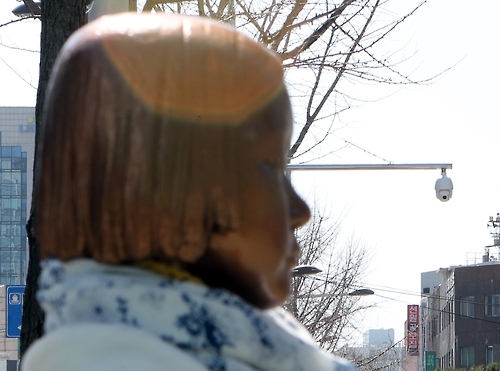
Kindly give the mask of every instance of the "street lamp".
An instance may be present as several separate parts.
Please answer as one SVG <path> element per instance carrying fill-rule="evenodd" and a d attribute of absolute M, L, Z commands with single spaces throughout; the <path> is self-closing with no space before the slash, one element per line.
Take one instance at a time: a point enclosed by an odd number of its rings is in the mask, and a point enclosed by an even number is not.
<path fill-rule="evenodd" d="M 291 271 L 292 278 L 306 276 L 314 275 L 323 271 L 315 266 L 307 265 L 301 265 L 294 267 Z M 374 291 L 368 288 L 360 288 L 345 294 L 339 294 L 335 295 L 327 294 L 309 295 L 299 296 L 302 297 L 308 297 L 312 298 L 319 297 L 342 296 L 366 296 L 373 295 Z M 317 279 L 316 277 L 312 279 Z"/>
<path fill-rule="evenodd" d="M 374 291 L 370 289 L 366 288 L 362 288 L 353 291 L 347 294 L 349 296 L 364 296 L 373 295 L 374 293 Z"/>
<path fill-rule="evenodd" d="M 22 18 L 33 17 L 37 17 L 41 16 L 41 2 L 39 1 L 36 2 L 32 0 L 23 0 L 23 3 L 19 5 L 12 10 L 12 13 L 18 17 Z M 93 0 L 88 0 L 86 3 L 86 13 L 89 12 L 93 5 Z M 108 1 L 111 2 L 113 1 Z"/>
<path fill-rule="evenodd" d="M 23 18 L 34 16 L 40 16 L 41 14 L 41 2 L 35 2 L 31 1 L 26 3 L 24 2 L 13 9 L 12 13 L 18 17 Z"/>
<path fill-rule="evenodd" d="M 301 266 L 294 267 L 291 271 L 291 275 L 293 278 L 302 276 L 313 275 L 314 275 L 323 271 L 322 270 L 316 267 L 309 265 L 299 265 Z"/>

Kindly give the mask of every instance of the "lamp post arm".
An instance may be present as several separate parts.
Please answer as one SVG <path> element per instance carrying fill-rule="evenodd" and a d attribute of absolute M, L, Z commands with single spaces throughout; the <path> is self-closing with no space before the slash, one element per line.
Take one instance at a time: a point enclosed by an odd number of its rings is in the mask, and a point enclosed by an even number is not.
<path fill-rule="evenodd" d="M 287 164 L 287 171 L 310 170 L 420 170 L 443 169 L 452 169 L 452 163 L 420 163 L 398 164 L 389 163 L 391 164 Z"/>

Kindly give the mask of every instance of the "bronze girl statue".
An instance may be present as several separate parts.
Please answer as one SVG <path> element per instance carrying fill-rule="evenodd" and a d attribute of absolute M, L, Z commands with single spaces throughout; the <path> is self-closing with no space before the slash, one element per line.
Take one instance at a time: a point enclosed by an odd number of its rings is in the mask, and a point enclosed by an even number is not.
<path fill-rule="evenodd" d="M 183 16 L 123 14 L 102 18 L 80 29 L 69 39 L 60 53 L 48 88 L 37 162 L 35 192 L 37 202 L 36 229 L 44 262 L 38 299 L 46 313 L 45 336 L 30 348 L 22 363 L 23 371 L 96 370 L 278 370 L 351 370 L 351 364 L 321 352 L 301 325 L 279 308 L 290 293 L 290 269 L 296 265 L 299 249 L 293 233 L 308 220 L 311 212 L 284 175 L 292 129 L 292 113 L 279 58 L 256 42 L 229 27 L 204 18 Z"/>

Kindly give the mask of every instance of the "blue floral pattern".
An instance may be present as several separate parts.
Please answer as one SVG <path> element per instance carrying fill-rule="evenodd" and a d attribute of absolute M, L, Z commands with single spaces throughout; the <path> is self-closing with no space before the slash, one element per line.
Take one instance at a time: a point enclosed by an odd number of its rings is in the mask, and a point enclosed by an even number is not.
<path fill-rule="evenodd" d="M 348 361 L 330 356 L 319 349 L 301 325 L 281 309 L 262 311 L 253 307 L 238 297 L 224 290 L 209 288 L 194 283 L 172 280 L 135 267 L 103 265 L 87 259 L 78 259 L 68 263 L 52 260 L 45 261 L 40 281 L 38 299 L 46 313 L 45 332 L 53 331 L 66 324 L 85 323 L 119 323 L 143 329 L 187 352 L 214 371 L 250 371 L 255 370 L 280 371 L 356 371 Z"/>

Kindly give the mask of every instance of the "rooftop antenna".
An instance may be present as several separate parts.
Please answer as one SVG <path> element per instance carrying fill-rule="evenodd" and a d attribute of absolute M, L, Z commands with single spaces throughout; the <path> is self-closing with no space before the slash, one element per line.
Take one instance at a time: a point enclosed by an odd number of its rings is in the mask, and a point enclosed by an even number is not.
<path fill-rule="evenodd" d="M 490 230 L 490 233 L 493 237 L 493 245 L 485 246 L 485 254 L 482 260 L 485 262 L 493 260 L 500 260 L 500 255 L 495 258 L 492 256 L 490 256 L 490 247 L 496 247 L 498 256 L 500 253 L 500 213 L 496 213 L 496 217 L 490 216 L 487 226 Z"/>

